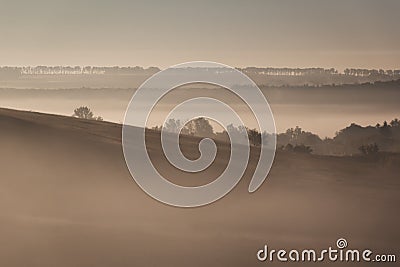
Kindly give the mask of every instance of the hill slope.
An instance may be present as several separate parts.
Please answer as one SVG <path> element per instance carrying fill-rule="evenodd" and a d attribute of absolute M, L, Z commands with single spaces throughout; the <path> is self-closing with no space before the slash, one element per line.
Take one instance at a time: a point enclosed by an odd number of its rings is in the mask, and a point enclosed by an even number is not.
<path fill-rule="evenodd" d="M 192 209 L 183 209 L 166 206 L 147 196 L 133 181 L 125 165 L 120 142 L 121 126 L 111 123 L 81 120 L 67 117 L 0 109 L 0 235 L 2 239 L 0 246 L 0 266 L 235 266 L 251 266 L 259 265 L 254 254 L 266 243 L 273 248 L 326 248 L 333 245 L 339 237 L 345 237 L 352 248 L 368 248 L 380 253 L 399 253 L 398 246 L 400 239 L 398 204 L 400 199 L 399 166 L 397 156 L 392 156 L 383 161 L 373 162 L 364 159 L 345 157 L 341 158 L 279 153 L 268 178 L 260 190 L 253 194 L 248 194 L 246 190 L 257 155 L 253 152 L 249 169 L 239 185 L 223 199 L 205 207 Z M 153 132 L 148 136 L 153 146 L 155 160 L 163 161 L 157 146 L 157 134 Z M 217 174 L 224 162 L 226 146 L 221 145 L 222 153 L 210 175 Z M 186 137 L 183 146 L 190 152 L 195 140 Z M 184 182 L 186 178 L 176 177 Z"/>

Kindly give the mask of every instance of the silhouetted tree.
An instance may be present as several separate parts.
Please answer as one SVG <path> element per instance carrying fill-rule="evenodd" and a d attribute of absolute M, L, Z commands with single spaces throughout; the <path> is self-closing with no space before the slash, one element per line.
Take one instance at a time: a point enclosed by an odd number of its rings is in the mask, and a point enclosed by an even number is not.
<path fill-rule="evenodd" d="M 94 115 L 92 111 L 88 107 L 84 106 L 82 106 L 74 110 L 74 112 L 73 116 L 78 118 L 89 119 L 93 119 Z"/>
<path fill-rule="evenodd" d="M 194 135 L 196 135 L 204 137 L 211 137 L 214 135 L 213 128 L 210 123 L 209 120 L 206 119 L 201 117 L 191 121 L 192 122 L 188 123 L 193 125 L 187 125 L 189 129 L 194 129 Z"/>
<path fill-rule="evenodd" d="M 255 145 L 261 145 L 261 139 L 262 137 L 260 132 L 255 129 L 247 129 L 248 136 L 250 144 Z"/>
<path fill-rule="evenodd" d="M 393 127 L 399 127 L 400 125 L 400 121 L 396 118 L 390 122 L 390 125 Z"/>
<path fill-rule="evenodd" d="M 181 127 L 181 123 L 180 120 L 170 119 L 165 123 L 164 129 L 169 132 L 176 133 L 178 132 L 180 127 Z"/>
<path fill-rule="evenodd" d="M 182 129 L 181 132 L 183 134 L 190 135 L 194 135 L 204 137 L 214 137 L 214 133 L 213 128 L 210 123 L 207 119 L 201 117 L 190 121 L 185 125 L 182 128 L 182 124 L 180 120 L 170 119 L 165 123 L 164 128 L 166 131 L 171 132 L 177 133 L 180 128 Z M 162 129 L 162 127 L 156 127 L 158 128 L 153 128 L 156 129 Z"/>
<path fill-rule="evenodd" d="M 74 114 L 71 116 L 84 119 L 94 120 L 103 121 L 103 118 L 99 116 L 97 117 L 95 117 L 92 111 L 86 106 L 82 106 L 78 108 L 77 107 L 74 111 Z"/>

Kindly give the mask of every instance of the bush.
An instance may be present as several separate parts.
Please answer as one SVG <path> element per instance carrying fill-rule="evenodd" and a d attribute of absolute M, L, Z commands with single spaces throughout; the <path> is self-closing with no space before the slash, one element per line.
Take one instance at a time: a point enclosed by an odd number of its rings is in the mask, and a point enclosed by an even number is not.
<path fill-rule="evenodd" d="M 312 150 L 310 146 L 306 146 L 303 144 L 293 146 L 293 145 L 289 143 L 284 147 L 283 148 L 284 151 L 286 151 L 300 153 L 311 154 L 313 150 Z"/>
<path fill-rule="evenodd" d="M 379 152 L 379 148 L 377 144 L 375 142 L 374 144 L 364 145 L 360 146 L 359 149 L 362 154 L 366 156 L 375 155 Z"/>

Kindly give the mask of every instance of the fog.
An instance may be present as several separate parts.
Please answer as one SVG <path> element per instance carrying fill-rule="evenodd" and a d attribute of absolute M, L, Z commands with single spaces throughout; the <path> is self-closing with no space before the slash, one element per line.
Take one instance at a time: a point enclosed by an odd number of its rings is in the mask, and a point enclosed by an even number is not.
<path fill-rule="evenodd" d="M 300 87 L 261 88 L 269 103 L 274 115 L 277 131 L 282 132 L 291 127 L 299 126 L 308 131 L 314 132 L 322 137 L 334 137 L 335 132 L 349 125 L 353 122 L 362 125 L 372 125 L 400 117 L 399 103 L 400 97 L 400 91 L 396 83 L 394 85 L 381 87 L 377 85 L 360 86 L 354 85 L 350 86 Z M 94 89 L 83 88 L 79 89 L 0 89 L 0 107 L 49 113 L 71 116 L 75 108 L 82 106 L 89 106 L 96 116 L 101 116 L 107 121 L 122 123 L 127 106 L 135 90 L 131 89 Z M 196 96 L 206 96 L 218 98 L 226 102 L 242 116 L 249 127 L 256 128 L 256 124 L 251 118 L 250 112 L 240 100 L 222 88 L 183 87 L 175 90 L 160 101 L 153 111 L 149 126 L 161 125 L 166 115 L 177 103 Z"/>
<path fill-rule="evenodd" d="M 351 249 L 370 249 L 375 253 L 398 254 L 399 232 L 399 155 L 393 155 L 383 161 L 373 161 L 358 157 L 328 157 L 278 151 L 271 171 L 264 185 L 255 194 L 248 194 L 247 189 L 258 160 L 257 149 L 251 149 L 250 160 L 243 178 L 231 193 L 213 204 L 194 209 L 175 208 L 161 204 L 144 193 L 132 179 L 126 167 L 121 144 L 121 128 L 104 122 L 94 122 L 0 109 L 0 163 L 1 221 L 0 233 L 3 240 L 0 251 L 0 265 L 9 267 L 34 266 L 156 266 L 177 266 L 279 266 L 275 262 L 259 263 L 255 253 L 266 244 L 271 248 L 315 249 L 319 251 L 334 246 L 337 238 L 346 238 Z M 187 174 L 170 166 L 162 151 L 158 133 L 150 131 L 148 138 L 149 155 L 158 170 L 174 183 L 192 186 L 209 182 L 223 171 L 229 159 L 229 146 L 225 143 L 219 143 L 217 160 L 203 172 Z M 197 157 L 194 137 L 183 137 L 181 150 Z M 372 264 L 337 261 L 334 266 L 367 266 Z M 334 265 L 327 261 L 317 265 L 330 266 Z M 387 262 L 384 266 L 397 266 Z"/>

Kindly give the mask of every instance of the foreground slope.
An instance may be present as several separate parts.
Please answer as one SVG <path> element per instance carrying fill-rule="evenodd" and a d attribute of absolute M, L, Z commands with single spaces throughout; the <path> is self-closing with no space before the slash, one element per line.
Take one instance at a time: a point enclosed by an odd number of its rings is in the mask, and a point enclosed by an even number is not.
<path fill-rule="evenodd" d="M 265 243 L 276 249 L 326 248 L 334 245 L 338 238 L 346 238 L 352 248 L 370 248 L 379 253 L 399 253 L 400 231 L 398 227 L 400 220 L 398 204 L 400 199 L 399 170 L 398 158 L 394 155 L 378 161 L 359 158 L 344 158 L 278 153 L 269 177 L 261 188 L 254 195 L 246 192 L 257 153 L 253 151 L 250 168 L 238 186 L 223 199 L 205 207 L 190 209 L 175 208 L 164 205 L 147 196 L 133 181 L 125 165 L 121 145 L 121 126 L 111 123 L 81 120 L 67 117 L 0 109 L 0 237 L 0 266 L 249 266 L 264 265 L 256 260 L 255 254 Z M 162 171 L 172 173 L 159 152 L 157 133 L 150 133 L 150 141 L 154 159 L 159 160 Z M 224 145 L 215 167 L 210 169 L 207 177 L 216 176 L 221 170 L 227 157 Z M 182 183 L 196 184 L 198 181 L 175 174 L 170 176 Z M 185 138 L 183 149 L 196 154 L 191 147 L 197 142 L 193 139 Z"/>

